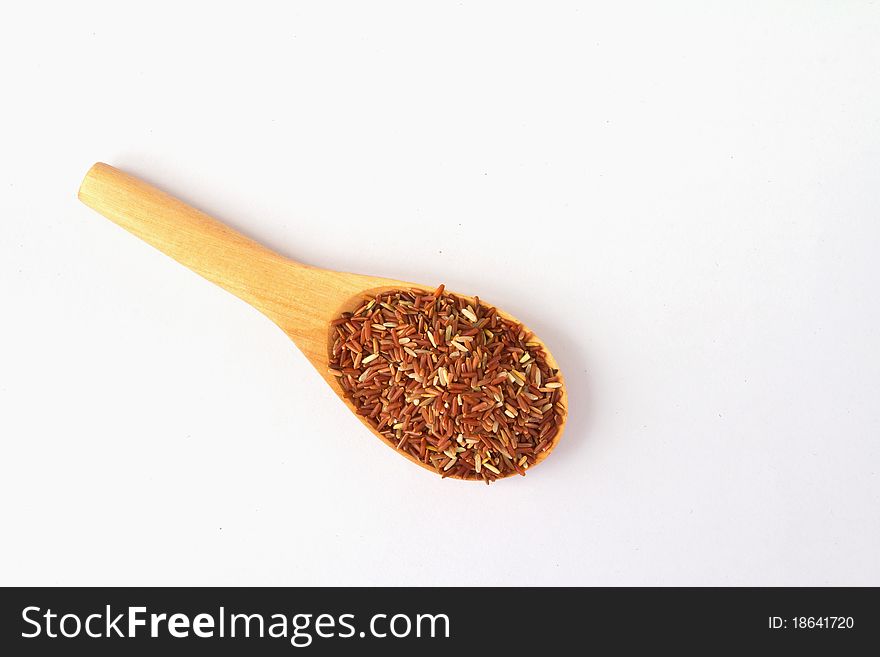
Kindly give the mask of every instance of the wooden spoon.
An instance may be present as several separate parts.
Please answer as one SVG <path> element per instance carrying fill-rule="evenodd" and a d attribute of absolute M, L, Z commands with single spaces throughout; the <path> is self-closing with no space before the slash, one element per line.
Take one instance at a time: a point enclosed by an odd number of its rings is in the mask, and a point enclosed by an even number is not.
<path fill-rule="evenodd" d="M 427 289 L 432 287 L 384 278 L 325 270 L 295 262 L 246 237 L 204 213 L 136 178 L 104 163 L 97 163 L 86 174 L 77 195 L 82 202 L 185 266 L 255 307 L 280 327 L 311 362 L 327 383 L 354 413 L 356 406 L 345 396 L 337 379 L 328 371 L 332 331 L 329 323 L 344 312 L 356 309 L 365 295 L 374 295 L 386 290 L 414 288 Z M 558 443 L 564 428 L 564 421 L 549 447 L 536 457 L 536 463 L 542 461 Z M 386 444 L 396 447 L 363 417 L 356 416 Z M 543 347 L 548 365 L 558 370 L 558 366 L 547 346 L 534 336 Z M 433 468 L 404 452 L 396 452 L 435 473 Z M 568 408 L 564 385 L 559 399 L 561 408 Z M 514 317 L 498 309 L 499 316 L 520 323 Z M 472 301 L 471 297 L 456 295 Z"/>

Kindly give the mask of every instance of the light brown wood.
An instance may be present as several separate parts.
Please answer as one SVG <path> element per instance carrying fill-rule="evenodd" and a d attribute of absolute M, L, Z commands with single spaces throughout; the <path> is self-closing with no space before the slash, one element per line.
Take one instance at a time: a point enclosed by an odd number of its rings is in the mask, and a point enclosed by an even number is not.
<path fill-rule="evenodd" d="M 188 268 L 252 305 L 279 326 L 293 341 L 353 413 L 356 408 L 345 396 L 336 378 L 328 372 L 329 356 L 330 322 L 346 310 L 354 310 L 365 295 L 389 289 L 433 287 L 390 279 L 331 271 L 304 265 L 287 258 L 246 237 L 211 217 L 135 177 L 104 163 L 97 163 L 87 173 L 79 190 L 79 200 Z M 564 424 L 549 448 L 536 459 L 542 461 L 556 445 L 563 434 Z M 356 416 L 379 438 L 394 449 L 393 445 L 362 417 Z M 543 344 L 550 366 L 558 369 L 558 365 L 547 347 Z M 433 468 L 395 449 L 401 455 L 433 472 Z M 563 385 L 561 403 L 567 409 L 566 393 Z M 500 309 L 498 314 L 515 321 L 519 321 Z"/>

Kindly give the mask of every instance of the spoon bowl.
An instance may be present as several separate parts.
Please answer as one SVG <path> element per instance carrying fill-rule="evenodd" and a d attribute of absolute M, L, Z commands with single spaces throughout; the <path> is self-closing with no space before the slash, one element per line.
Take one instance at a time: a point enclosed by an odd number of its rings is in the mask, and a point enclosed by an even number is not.
<path fill-rule="evenodd" d="M 437 471 L 406 452 L 397 450 L 395 445 L 359 414 L 337 379 L 329 370 L 334 331 L 330 323 L 344 312 L 355 310 L 364 299 L 386 291 L 412 288 L 426 290 L 435 287 L 391 279 L 332 271 L 305 265 L 280 255 L 194 208 L 139 179 L 104 163 L 97 163 L 87 172 L 77 196 L 85 204 L 203 277 L 230 292 L 257 309 L 278 325 L 297 346 L 337 395 L 371 432 L 401 455 L 432 472 Z M 536 456 L 533 466 L 545 459 L 558 443 L 563 433 L 566 417 L 563 410 L 562 422 L 548 447 Z M 531 339 L 540 344 L 550 368 L 560 369 L 546 345 L 534 334 Z M 561 409 L 567 409 L 566 387 L 562 385 L 558 402 Z M 500 317 L 519 324 L 523 323 L 497 307 Z M 453 293 L 473 304 L 474 297 Z"/>

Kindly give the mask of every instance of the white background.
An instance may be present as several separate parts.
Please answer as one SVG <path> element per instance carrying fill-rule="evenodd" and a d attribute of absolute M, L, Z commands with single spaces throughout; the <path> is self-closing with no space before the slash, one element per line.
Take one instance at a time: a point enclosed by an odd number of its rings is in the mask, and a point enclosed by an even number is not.
<path fill-rule="evenodd" d="M 0 28 L 0 282 L 2 293 L 0 336 L 0 584 L 264 584 L 269 585 L 880 584 L 880 264 L 880 9 L 875 2 L 820 2 L 620 4 L 401 3 L 148 3 L 56 3 L 7 6 Z M 174 263 L 79 203 L 74 197 L 82 175 L 100 159 L 146 178 L 293 258 L 321 266 L 447 286 L 479 295 L 520 317 L 550 344 L 568 379 L 572 407 L 566 435 L 554 454 L 526 477 L 486 486 L 441 480 L 395 455 L 358 424 L 281 331 L 248 306 Z"/>

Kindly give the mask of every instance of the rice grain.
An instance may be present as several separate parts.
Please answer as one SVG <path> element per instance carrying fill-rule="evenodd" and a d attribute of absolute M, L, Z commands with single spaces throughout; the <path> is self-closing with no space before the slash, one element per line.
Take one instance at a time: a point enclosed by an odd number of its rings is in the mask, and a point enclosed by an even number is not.
<path fill-rule="evenodd" d="M 513 474 L 523 475 L 555 438 L 565 416 L 559 372 L 548 365 L 543 349 L 521 324 L 502 318 L 495 309 L 475 299 L 473 304 L 447 292 L 442 285 L 432 292 L 417 289 L 388 291 L 367 299 L 355 310 L 332 321 L 333 342 L 330 348 L 329 372 L 338 382 L 358 413 L 377 429 L 388 444 L 436 470 L 441 476 L 490 481 Z"/>

